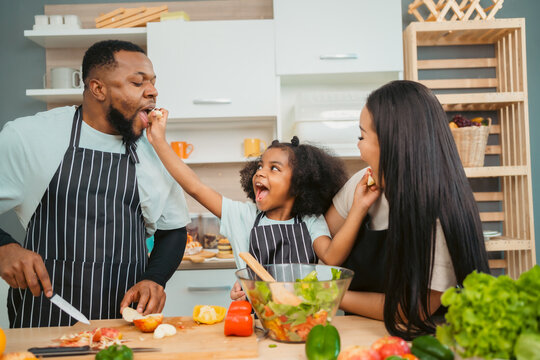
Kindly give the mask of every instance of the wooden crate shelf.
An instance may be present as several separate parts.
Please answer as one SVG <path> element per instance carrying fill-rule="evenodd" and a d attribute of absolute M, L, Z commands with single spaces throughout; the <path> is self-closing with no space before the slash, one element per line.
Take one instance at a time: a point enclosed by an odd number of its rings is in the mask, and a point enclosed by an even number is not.
<path fill-rule="evenodd" d="M 525 98 L 524 92 L 492 92 L 490 93 L 467 93 L 445 94 L 437 94 L 437 97 L 446 111 L 494 111 L 503 109 L 509 106 L 516 105 L 523 102 Z"/>
<path fill-rule="evenodd" d="M 485 178 L 496 177 L 511 176 L 522 175 L 520 176 L 528 175 L 529 171 L 526 166 L 494 166 L 490 167 L 478 167 L 470 168 L 472 167 L 465 168 L 465 172 L 468 178 Z"/>
<path fill-rule="evenodd" d="M 519 240 L 499 237 L 486 241 L 486 249 L 489 251 L 497 251 L 520 250 L 531 250 L 531 243 L 530 239 L 526 240 Z"/>
<path fill-rule="evenodd" d="M 532 267 L 536 261 L 532 200 L 527 83 L 526 78 L 525 19 L 497 19 L 495 20 L 430 22 L 413 22 L 404 30 L 404 78 L 421 82 L 434 91 L 445 111 L 453 113 L 459 112 L 468 117 L 467 112 L 488 112 L 494 121 L 490 130 L 490 140 L 486 149 L 486 167 L 464 168 L 467 177 L 476 182 L 473 186 L 475 198 L 481 210 L 480 216 L 485 228 L 500 227 L 503 235 L 485 242 L 488 252 L 502 252 L 503 259 L 490 259 L 490 268 L 502 269 L 513 278 Z M 483 57 L 478 57 L 479 53 L 473 48 L 479 45 L 492 46 L 492 52 Z M 457 49 L 469 49 L 464 53 L 475 54 L 470 58 L 453 52 Z M 435 58 L 426 58 L 434 56 L 433 47 L 442 47 Z M 499 190 L 493 192 L 493 181 Z M 429 47 L 429 52 L 423 49 Z"/>

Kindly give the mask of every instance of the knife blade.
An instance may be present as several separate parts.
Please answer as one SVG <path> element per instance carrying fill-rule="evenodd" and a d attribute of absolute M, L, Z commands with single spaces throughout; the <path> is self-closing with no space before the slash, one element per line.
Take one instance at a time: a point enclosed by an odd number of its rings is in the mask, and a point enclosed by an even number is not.
<path fill-rule="evenodd" d="M 78 355 L 96 354 L 101 350 L 93 349 L 89 346 L 75 347 L 57 347 L 36 347 L 30 348 L 27 350 L 37 356 L 46 357 L 71 356 Z M 159 348 L 143 347 L 134 347 L 130 349 L 134 352 L 158 352 L 162 350 Z"/>
<path fill-rule="evenodd" d="M 50 299 L 50 301 L 72 317 L 81 322 L 89 325 L 90 321 L 78 310 L 65 300 L 57 294 L 54 294 Z"/>

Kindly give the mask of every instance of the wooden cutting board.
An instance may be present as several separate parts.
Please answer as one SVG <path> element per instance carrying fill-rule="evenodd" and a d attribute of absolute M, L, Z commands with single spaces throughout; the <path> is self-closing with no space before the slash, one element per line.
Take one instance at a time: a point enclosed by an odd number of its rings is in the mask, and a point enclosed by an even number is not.
<path fill-rule="evenodd" d="M 140 352 L 134 353 L 134 359 L 154 359 L 158 360 L 173 359 L 217 359 L 258 358 L 258 346 L 255 334 L 249 337 L 226 337 L 223 332 L 224 322 L 212 325 L 200 325 L 194 322 L 191 317 L 168 317 L 162 322 L 171 324 L 177 327 L 177 335 L 160 339 L 154 339 L 152 333 L 142 333 L 135 326 L 120 319 L 112 320 L 93 320 L 90 325 L 79 323 L 71 327 L 11 329 L 5 331 L 7 340 L 6 352 L 24 351 L 30 347 L 55 346 L 54 339 L 58 339 L 61 335 L 75 333 L 101 327 L 110 327 L 118 329 L 123 335 L 123 339 L 130 340 L 124 344 L 130 347 L 158 347 L 162 351 L 145 353 Z M 93 359 L 96 355 L 69 357 L 69 359 Z M 66 360 L 65 356 L 51 359 Z"/>

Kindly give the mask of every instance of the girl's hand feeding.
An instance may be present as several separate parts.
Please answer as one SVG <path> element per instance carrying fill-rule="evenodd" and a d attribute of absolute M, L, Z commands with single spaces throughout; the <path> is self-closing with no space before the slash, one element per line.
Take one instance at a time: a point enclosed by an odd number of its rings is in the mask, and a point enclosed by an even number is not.
<path fill-rule="evenodd" d="M 149 117 L 149 125 L 147 129 L 147 137 L 150 143 L 154 146 L 162 142 L 166 142 L 166 138 L 165 133 L 168 116 L 169 112 L 163 108 L 157 108 L 150 112 Z"/>
<path fill-rule="evenodd" d="M 353 203 L 352 207 L 359 207 L 367 210 L 372 206 L 381 194 L 381 190 L 376 183 L 369 185 L 368 184 L 372 178 L 372 172 L 369 167 L 366 172 L 360 181 L 357 185 L 354 195 Z"/>

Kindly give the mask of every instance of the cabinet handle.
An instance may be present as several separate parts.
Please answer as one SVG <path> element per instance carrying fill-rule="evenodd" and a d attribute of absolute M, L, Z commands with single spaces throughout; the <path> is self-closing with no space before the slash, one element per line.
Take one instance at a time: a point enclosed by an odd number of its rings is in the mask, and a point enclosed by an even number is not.
<path fill-rule="evenodd" d="M 216 286 L 198 287 L 194 287 L 188 286 L 187 289 L 190 292 L 197 292 L 216 291 L 230 291 L 231 286 Z"/>
<path fill-rule="evenodd" d="M 324 55 L 320 55 L 320 59 L 323 60 L 342 60 L 357 59 L 358 57 L 359 56 L 355 53 L 347 53 L 343 54 Z"/>
<path fill-rule="evenodd" d="M 226 104 L 230 104 L 232 103 L 231 99 L 223 98 L 219 98 L 215 99 L 195 99 L 193 100 L 193 104 L 197 105 L 218 104 L 216 105 Z"/>

